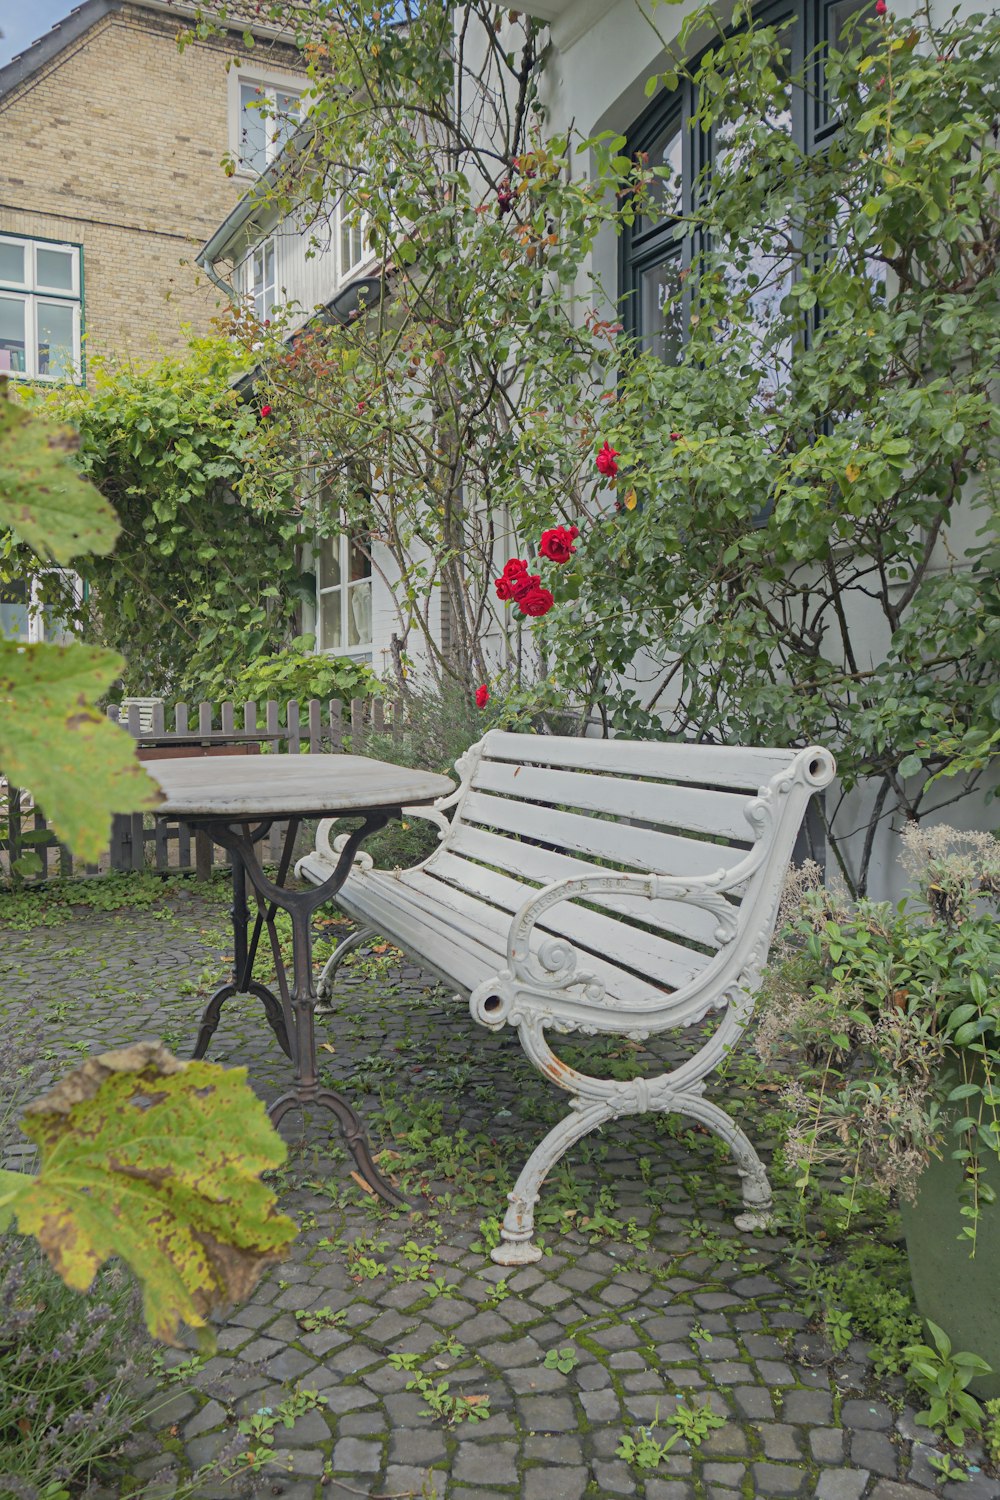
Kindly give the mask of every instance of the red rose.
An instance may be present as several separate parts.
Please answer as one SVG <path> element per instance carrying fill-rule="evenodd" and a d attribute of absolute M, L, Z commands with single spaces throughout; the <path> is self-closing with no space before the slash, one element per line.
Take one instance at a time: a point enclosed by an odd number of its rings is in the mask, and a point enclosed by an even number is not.
<path fill-rule="evenodd" d="M 601 474 L 608 478 L 614 478 L 618 472 L 618 467 L 615 461 L 618 455 L 617 450 L 613 449 L 606 440 L 596 459 L 596 467 Z"/>
<path fill-rule="evenodd" d="M 518 585 L 523 586 L 528 577 L 528 568 L 526 562 L 516 558 L 506 561 L 501 576 L 495 580 L 495 588 L 498 599 L 505 602 L 517 598 L 515 589 Z"/>
<path fill-rule="evenodd" d="M 540 541 L 539 552 L 542 557 L 559 564 L 565 564 L 576 550 L 573 543 L 580 533 L 575 525 L 568 528 L 560 526 L 543 531 Z"/>
<path fill-rule="evenodd" d="M 531 587 L 519 595 L 517 601 L 519 607 L 523 614 L 533 617 L 540 617 L 548 613 L 554 603 L 554 596 L 549 590 L 533 582 Z"/>
<path fill-rule="evenodd" d="M 261 418 L 268 418 L 272 413 L 272 407 L 269 405 L 264 405 L 261 409 Z"/>
<path fill-rule="evenodd" d="M 478 709 L 483 709 L 489 700 L 490 695 L 488 689 L 485 685 L 480 685 L 475 692 L 475 701 Z"/>
<path fill-rule="evenodd" d="M 885 0 L 876 0 L 875 10 L 875 14 L 881 17 L 887 13 L 888 8 Z"/>
<path fill-rule="evenodd" d="M 674 431 L 672 431 L 669 436 L 671 441 L 676 442 L 681 440 L 681 433 Z"/>
<path fill-rule="evenodd" d="M 511 592 L 510 597 L 519 604 L 526 595 L 530 593 L 540 585 L 541 577 L 537 574 L 527 574 L 514 580 L 511 585 Z"/>

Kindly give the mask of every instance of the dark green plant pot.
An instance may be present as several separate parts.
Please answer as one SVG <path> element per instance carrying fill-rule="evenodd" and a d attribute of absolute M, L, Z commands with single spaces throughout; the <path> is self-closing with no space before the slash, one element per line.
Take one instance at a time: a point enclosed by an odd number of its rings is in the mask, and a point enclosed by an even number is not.
<path fill-rule="evenodd" d="M 920 1315 L 938 1324 L 950 1338 L 954 1349 L 975 1353 L 991 1365 L 994 1373 L 974 1381 L 969 1390 L 981 1400 L 1000 1397 L 1000 1201 L 980 1206 L 975 1258 L 970 1258 L 971 1241 L 957 1237 L 964 1222 L 959 1213 L 962 1166 L 948 1157 L 932 1161 L 920 1177 L 916 1203 L 901 1203 L 901 1213 L 914 1292 Z M 1000 1162 L 992 1154 L 983 1152 L 983 1176 L 1000 1199 Z"/>

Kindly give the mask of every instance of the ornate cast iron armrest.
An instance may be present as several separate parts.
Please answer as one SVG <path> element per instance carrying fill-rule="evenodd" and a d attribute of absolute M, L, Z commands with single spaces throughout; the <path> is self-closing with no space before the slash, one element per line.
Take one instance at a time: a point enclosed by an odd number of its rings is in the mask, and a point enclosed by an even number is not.
<path fill-rule="evenodd" d="M 512 919 L 507 945 L 508 961 L 513 975 L 547 986 L 560 987 L 573 964 L 567 962 L 573 953 L 572 945 L 565 939 L 552 936 L 546 938 L 538 952 L 542 967 L 534 962 L 530 946 L 531 932 L 545 912 L 562 902 L 602 894 L 623 894 L 685 902 L 701 907 L 717 917 L 716 940 L 721 946 L 733 940 L 737 927 L 737 913 L 722 893 L 747 878 L 745 861 L 734 870 L 721 869 L 710 876 L 685 878 L 650 874 L 625 873 L 565 878 L 545 886 L 524 903 Z"/>
<path fill-rule="evenodd" d="M 404 807 L 400 810 L 405 818 L 422 818 L 436 824 L 439 842 L 445 839 L 451 828 L 451 823 L 444 815 L 442 808 L 452 806 L 458 799 L 458 791 L 428 806 Z M 316 837 L 316 850 L 322 860 L 334 867 L 349 835 L 343 834 L 336 837 L 331 845 L 330 836 L 337 819 L 324 819 L 318 825 Z M 366 871 L 374 868 L 372 856 L 362 849 L 355 855 L 354 866 Z"/>

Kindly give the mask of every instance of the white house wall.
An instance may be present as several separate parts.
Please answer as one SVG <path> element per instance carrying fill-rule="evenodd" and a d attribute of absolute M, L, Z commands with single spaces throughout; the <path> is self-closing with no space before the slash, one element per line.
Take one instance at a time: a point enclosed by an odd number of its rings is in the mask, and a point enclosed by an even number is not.
<path fill-rule="evenodd" d="M 686 16 L 696 7 L 690 4 L 648 4 L 641 9 L 636 0 L 621 0 L 616 4 L 601 4 L 596 0 L 541 0 L 524 8 L 549 22 L 551 49 L 541 84 L 546 134 L 557 135 L 572 129 L 580 139 L 608 130 L 625 133 L 649 104 L 645 91 L 646 80 L 670 66 L 664 47 L 675 39 Z M 900 892 L 902 879 L 897 863 L 898 825 L 888 818 L 881 823 L 874 846 L 869 889 L 875 897 L 895 898 Z M 935 550 L 933 567 L 949 568 L 975 541 L 980 521 L 971 507 L 960 510 Z M 579 285 L 583 291 L 588 271 L 605 290 L 611 314 L 618 282 L 618 239 L 610 229 L 600 237 Z M 972 795 L 931 819 L 967 828 L 997 827 L 1000 801 L 986 803 L 984 796 Z M 842 831 L 860 830 L 847 845 L 848 861 L 856 868 L 873 796 L 865 789 L 859 789 L 846 799 L 837 822 Z M 884 620 L 864 621 L 868 609 L 860 599 L 856 615 L 862 650 L 877 660 L 884 645 Z M 657 678 L 651 658 L 640 656 L 632 668 L 637 687 Z M 930 6 L 932 19 L 944 20 L 952 11 L 939 0 Z M 930 805 L 946 802 L 955 792 L 945 780 Z M 581 171 L 593 170 L 594 163 L 581 156 Z M 724 22 L 732 7 L 720 6 L 717 13 Z M 836 785 L 827 794 L 831 807 L 839 791 Z M 968 3 L 961 5 L 962 14 L 971 14 L 975 7 Z M 893 5 L 894 11 L 906 14 L 907 6 Z"/>

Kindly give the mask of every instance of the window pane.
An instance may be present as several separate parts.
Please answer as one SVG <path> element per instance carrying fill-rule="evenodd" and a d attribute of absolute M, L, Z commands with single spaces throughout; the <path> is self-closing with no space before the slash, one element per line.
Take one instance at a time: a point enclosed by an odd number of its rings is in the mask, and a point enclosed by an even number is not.
<path fill-rule="evenodd" d="M 642 273 L 640 292 L 640 326 L 644 348 L 667 364 L 675 364 L 679 361 L 683 338 L 683 307 L 680 297 L 682 286 L 680 277 L 681 265 L 679 256 L 674 256 Z"/>
<path fill-rule="evenodd" d="M 342 208 L 341 231 L 341 274 L 346 276 L 363 258 L 363 236 L 361 227 L 351 223 L 343 216 L 346 210 Z"/>
<path fill-rule="evenodd" d="M 26 284 L 25 271 L 25 246 L 0 239 L 0 282 L 11 283 L 22 286 Z"/>
<path fill-rule="evenodd" d="M 349 550 L 349 579 L 352 583 L 358 580 L 370 578 L 371 574 L 371 565 L 370 558 L 362 544 L 357 541 L 351 540 Z"/>
<path fill-rule="evenodd" d="M 318 543 L 319 587 L 323 589 L 339 586 L 341 582 L 340 549 L 340 537 L 324 538 Z"/>
<path fill-rule="evenodd" d="M 264 91 L 254 84 L 243 83 L 240 87 L 240 147 L 239 154 L 241 165 L 258 173 L 264 172 L 267 160 L 267 135 L 266 122 L 261 112 L 261 106 L 264 101 Z"/>
<path fill-rule="evenodd" d="M 25 583 L 19 580 L 4 584 L 0 583 L 0 637 L 17 640 L 26 640 L 28 635 L 28 621 L 27 588 Z"/>
<path fill-rule="evenodd" d="M 37 307 L 37 338 L 38 361 L 37 371 L 39 375 L 62 379 L 72 379 L 75 373 L 74 354 L 74 310 L 72 306 L 38 302 Z"/>
<path fill-rule="evenodd" d="M 26 349 L 27 343 L 25 334 L 26 302 L 20 299 L 0 297 L 0 372 L 26 373 Z"/>
<path fill-rule="evenodd" d="M 59 250 L 37 246 L 36 251 L 36 279 L 38 286 L 49 289 L 73 292 L 73 251 Z"/>
<path fill-rule="evenodd" d="M 342 649 L 341 611 L 342 591 L 338 588 L 320 594 L 320 650 Z"/>
<path fill-rule="evenodd" d="M 681 176 L 682 170 L 682 131 L 679 125 L 672 125 L 657 138 L 647 151 L 649 169 L 664 169 L 665 175 L 656 177 L 649 189 L 650 198 L 659 208 L 654 215 L 644 216 L 643 229 L 662 221 L 664 215 L 671 216 L 681 212 L 683 205 Z"/>
<path fill-rule="evenodd" d="M 275 159 L 289 139 L 294 135 L 299 123 L 299 96 L 294 93 L 278 91 L 275 97 L 275 114 L 268 122 L 270 140 L 269 159 Z"/>
<path fill-rule="evenodd" d="M 348 592 L 348 645 L 352 647 L 368 645 L 371 641 L 372 606 L 371 587 L 370 580 L 351 586 Z"/>

